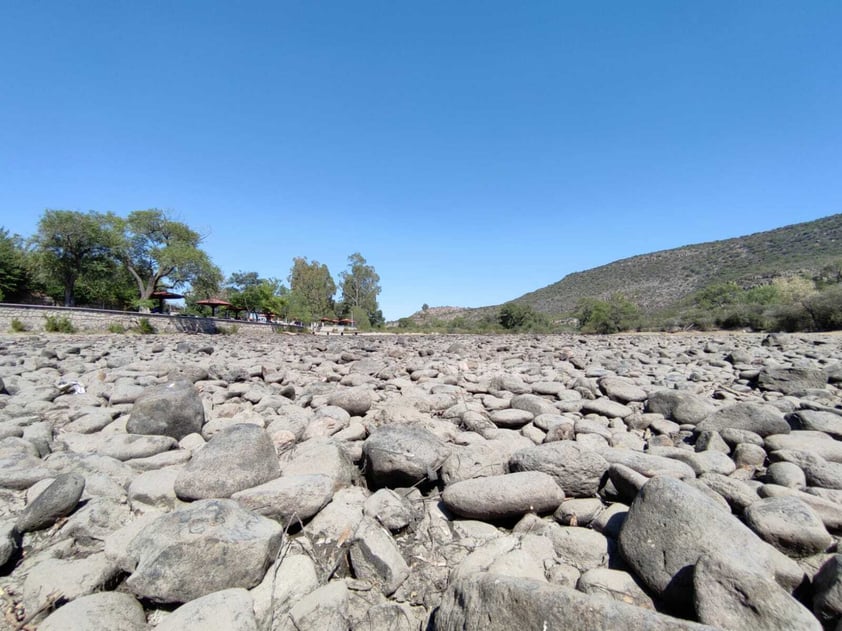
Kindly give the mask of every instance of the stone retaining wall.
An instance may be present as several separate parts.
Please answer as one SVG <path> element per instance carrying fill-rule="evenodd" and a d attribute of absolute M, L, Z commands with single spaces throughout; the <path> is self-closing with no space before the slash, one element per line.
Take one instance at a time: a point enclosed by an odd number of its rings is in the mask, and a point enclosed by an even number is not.
<path fill-rule="evenodd" d="M 11 332 L 12 320 L 18 320 L 31 332 L 44 332 L 47 317 L 67 318 L 78 332 L 108 332 L 110 326 L 115 324 L 129 330 L 137 327 L 141 318 L 146 318 L 158 333 L 219 333 L 221 328 L 231 329 L 236 327 L 237 334 L 256 335 L 274 334 L 279 328 L 271 324 L 230 320 L 217 318 L 172 316 L 163 314 L 142 314 L 135 312 L 115 311 L 68 307 L 53 307 L 36 305 L 0 304 L 0 333 Z"/>

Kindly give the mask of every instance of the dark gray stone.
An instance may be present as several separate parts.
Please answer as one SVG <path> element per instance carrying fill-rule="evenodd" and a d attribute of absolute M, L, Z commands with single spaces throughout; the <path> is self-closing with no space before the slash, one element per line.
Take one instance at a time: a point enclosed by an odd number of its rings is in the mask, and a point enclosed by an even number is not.
<path fill-rule="evenodd" d="M 363 444 L 363 450 L 366 460 L 366 471 L 375 486 L 403 487 L 412 485 L 426 479 L 434 480 L 438 478 L 438 470 L 450 453 L 450 448 L 432 433 L 421 427 L 402 424 L 382 426 L 370 434 Z"/>
<path fill-rule="evenodd" d="M 759 631 L 777 631 L 785 629 L 795 631 L 821 631 L 821 625 L 809 611 L 772 579 L 743 569 L 721 557 L 702 556 L 698 561 L 693 572 L 693 591 L 695 608 L 700 621 L 724 629 Z"/>
<path fill-rule="evenodd" d="M 49 527 L 60 518 L 70 514 L 78 504 L 85 487 L 85 478 L 77 473 L 67 473 L 58 476 L 35 500 L 28 504 L 17 520 L 16 527 L 19 532 L 24 533 L 38 530 Z"/>
<path fill-rule="evenodd" d="M 649 481 L 640 491 L 631 506 L 618 540 L 621 553 L 631 567 L 650 589 L 664 598 L 665 602 L 680 611 L 690 611 L 692 570 L 701 557 L 706 555 L 733 560 L 749 571 L 775 579 L 786 589 L 792 590 L 802 581 L 803 572 L 795 562 L 765 542 L 735 517 L 721 510 L 715 502 L 703 493 L 676 479 L 665 477 L 656 477 Z"/>
<path fill-rule="evenodd" d="M 127 426 L 128 433 L 163 435 L 179 440 L 190 433 L 199 433 L 205 421 L 205 416 L 201 398 L 190 381 L 180 380 L 146 389 L 134 402 Z"/>

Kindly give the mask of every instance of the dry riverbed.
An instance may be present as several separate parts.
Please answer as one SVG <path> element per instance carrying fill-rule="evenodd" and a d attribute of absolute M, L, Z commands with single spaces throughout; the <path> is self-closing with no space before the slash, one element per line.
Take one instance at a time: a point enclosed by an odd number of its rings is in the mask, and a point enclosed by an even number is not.
<path fill-rule="evenodd" d="M 842 521 L 842 337 L 835 335 L 707 334 L 600 336 L 384 336 L 14 335 L 0 336 L 0 574 L 3 602 L 0 629 L 350 630 L 518 629 L 834 629 L 842 613 L 842 557 L 836 553 Z"/>

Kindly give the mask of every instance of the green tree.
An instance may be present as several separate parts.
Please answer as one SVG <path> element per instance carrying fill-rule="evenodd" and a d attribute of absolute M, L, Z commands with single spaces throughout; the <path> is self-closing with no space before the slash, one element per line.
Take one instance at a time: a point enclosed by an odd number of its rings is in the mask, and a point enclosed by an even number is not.
<path fill-rule="evenodd" d="M 0 301 L 15 302 L 20 301 L 30 288 L 31 280 L 31 275 L 28 263 L 28 253 L 24 246 L 23 240 L 17 235 L 10 236 L 6 228 L 0 228 Z"/>
<path fill-rule="evenodd" d="M 334 315 L 334 296 L 336 292 L 336 286 L 330 274 L 328 267 L 315 261 L 310 262 L 304 257 L 295 257 L 288 279 L 293 297 L 291 305 L 295 310 L 297 318 L 307 322 L 317 318 Z"/>
<path fill-rule="evenodd" d="M 373 266 L 369 265 L 364 257 L 358 252 L 348 256 L 348 269 L 340 274 L 343 309 L 346 313 L 352 313 L 356 310 L 360 310 L 366 314 L 366 319 L 369 324 L 374 324 L 375 320 L 382 319 L 382 313 L 378 319 L 378 305 L 377 296 L 381 293 L 380 278 Z"/>
<path fill-rule="evenodd" d="M 739 286 L 734 282 L 727 282 L 710 285 L 697 292 L 695 296 L 695 301 L 698 306 L 704 309 L 715 309 L 734 304 L 738 302 L 742 292 Z"/>
<path fill-rule="evenodd" d="M 34 242 L 39 255 L 40 269 L 46 280 L 55 279 L 61 284 L 65 306 L 73 306 L 75 302 L 75 286 L 80 276 L 112 255 L 116 237 L 113 227 L 117 218 L 110 214 L 47 209 L 40 220 Z"/>
<path fill-rule="evenodd" d="M 200 246 L 201 236 L 184 223 L 173 220 L 163 211 L 156 209 L 133 211 L 122 223 L 124 237 L 120 251 L 120 258 L 136 282 L 141 310 L 146 311 L 153 293 L 165 282 L 174 289 L 185 285 L 199 283 L 208 278 L 216 279 L 221 278 L 221 273 Z"/>

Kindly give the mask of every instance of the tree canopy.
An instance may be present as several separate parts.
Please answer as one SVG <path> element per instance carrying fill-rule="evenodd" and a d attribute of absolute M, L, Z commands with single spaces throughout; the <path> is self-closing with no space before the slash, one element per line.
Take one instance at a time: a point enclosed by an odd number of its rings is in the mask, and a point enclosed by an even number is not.
<path fill-rule="evenodd" d="M 369 324 L 379 324 L 382 319 L 378 304 L 377 297 L 380 293 L 380 278 L 373 266 L 367 264 L 366 259 L 357 251 L 348 257 L 348 269 L 340 274 L 343 310 L 347 313 L 354 315 L 356 320 L 360 320 L 363 315 Z"/>
<path fill-rule="evenodd" d="M 336 286 L 327 266 L 316 261 L 309 262 L 306 257 L 295 257 L 288 279 L 291 292 L 291 313 L 295 318 L 307 321 L 334 315 Z"/>

